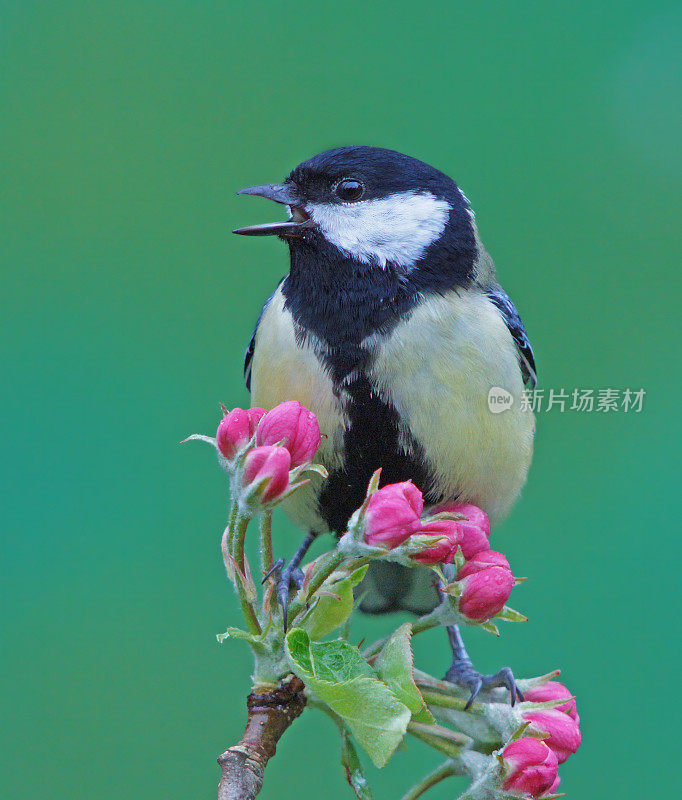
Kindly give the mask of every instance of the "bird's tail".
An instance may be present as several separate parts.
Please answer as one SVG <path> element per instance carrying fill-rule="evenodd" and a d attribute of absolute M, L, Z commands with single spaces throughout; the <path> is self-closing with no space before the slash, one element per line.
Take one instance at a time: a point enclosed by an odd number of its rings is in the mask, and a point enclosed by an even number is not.
<path fill-rule="evenodd" d="M 398 611 L 407 611 L 421 615 L 433 610 L 440 602 L 434 582 L 435 576 L 432 570 L 425 568 L 410 568 L 389 562 L 373 562 L 370 566 L 366 576 L 356 590 L 357 596 L 361 598 L 360 611 L 371 614 L 379 614 Z"/>

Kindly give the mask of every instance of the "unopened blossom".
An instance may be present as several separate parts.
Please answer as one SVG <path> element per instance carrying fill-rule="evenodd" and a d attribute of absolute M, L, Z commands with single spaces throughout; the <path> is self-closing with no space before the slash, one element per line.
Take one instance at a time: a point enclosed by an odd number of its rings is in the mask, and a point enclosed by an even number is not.
<path fill-rule="evenodd" d="M 529 796 L 533 798 L 538 798 L 547 793 L 555 785 L 558 774 L 558 763 L 556 755 L 543 741 L 530 737 L 522 737 L 507 745 L 502 752 L 508 771 L 503 784 L 504 790 Z"/>
<path fill-rule="evenodd" d="M 514 584 L 514 578 L 504 556 L 494 551 L 483 551 L 466 563 L 456 577 L 463 587 L 459 602 L 460 612 L 470 619 L 481 622 L 489 619 L 501 611 L 508 599 Z"/>
<path fill-rule="evenodd" d="M 569 689 L 561 683 L 557 681 L 547 681 L 546 683 L 530 688 L 524 692 L 525 700 L 535 702 L 543 702 L 561 700 L 566 700 L 566 702 L 556 706 L 556 710 L 562 711 L 567 714 L 579 725 L 580 721 L 578 713 L 575 699 Z"/>
<path fill-rule="evenodd" d="M 398 546 L 411 535 L 418 532 L 421 526 L 420 516 L 423 510 L 423 499 L 421 491 L 410 481 L 386 485 L 372 494 L 363 518 L 363 537 L 368 544 L 390 548 Z"/>
<path fill-rule="evenodd" d="M 508 560 L 503 554 L 492 550 L 485 550 L 476 554 L 468 560 L 460 570 L 458 574 L 458 579 L 492 567 L 499 567 L 511 571 Z"/>
<path fill-rule="evenodd" d="M 255 407 L 246 410 L 239 408 L 233 409 L 225 414 L 218 426 L 216 434 L 216 444 L 221 454 L 228 460 L 232 460 L 235 456 L 252 438 L 260 420 L 265 414 L 265 410 Z"/>
<path fill-rule="evenodd" d="M 296 401 L 291 400 L 281 403 L 265 414 L 258 427 L 256 434 L 256 442 L 258 446 L 280 444 L 288 450 L 291 456 L 291 464 L 292 468 L 311 462 L 320 444 L 321 436 L 319 425 L 315 414 Z"/>
<path fill-rule="evenodd" d="M 266 503 L 276 501 L 289 487 L 289 473 L 291 466 L 291 458 L 288 450 L 284 447 L 272 446 L 255 447 L 246 456 L 242 477 L 242 484 L 247 494 L 254 491 L 261 502 Z"/>
<path fill-rule="evenodd" d="M 459 537 L 459 544 L 464 558 L 468 560 L 478 553 L 489 548 L 490 525 L 488 517 L 483 510 L 471 504 L 458 504 L 454 503 L 438 507 L 435 511 L 460 515 L 464 518 L 456 520 Z"/>
<path fill-rule="evenodd" d="M 549 734 L 548 738 L 542 740 L 554 751 L 559 763 L 562 763 L 579 748 L 581 741 L 581 735 L 579 726 L 576 721 L 564 712 L 556 709 L 544 709 L 546 710 L 529 711 L 523 712 L 523 718 L 533 724 L 533 726 Z"/>
<path fill-rule="evenodd" d="M 446 510 L 452 513 L 460 514 L 469 522 L 475 525 L 483 531 L 489 539 L 491 529 L 489 519 L 486 513 L 480 508 L 472 504 L 449 504 L 440 510 Z"/>
<path fill-rule="evenodd" d="M 451 520 L 432 520 L 423 525 L 418 532 L 420 536 L 433 536 L 433 543 L 419 552 L 411 556 L 413 560 L 423 564 L 450 563 L 459 544 L 459 532 L 456 521 Z"/>

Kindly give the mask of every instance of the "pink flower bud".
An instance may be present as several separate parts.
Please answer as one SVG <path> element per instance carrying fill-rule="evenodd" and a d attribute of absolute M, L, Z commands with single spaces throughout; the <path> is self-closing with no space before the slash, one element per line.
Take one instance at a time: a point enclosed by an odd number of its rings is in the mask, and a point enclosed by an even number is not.
<path fill-rule="evenodd" d="M 283 447 L 271 446 L 255 447 L 246 456 L 242 480 L 244 488 L 248 490 L 251 485 L 266 479 L 259 495 L 261 502 L 270 502 L 280 497 L 289 488 L 289 472 L 291 465 L 291 459 L 289 451 Z"/>
<path fill-rule="evenodd" d="M 419 535 L 434 536 L 434 544 L 411 556 L 413 560 L 423 564 L 450 563 L 454 553 L 459 544 L 459 534 L 457 523 L 451 520 L 434 520 L 425 524 L 418 530 Z"/>
<path fill-rule="evenodd" d="M 216 442 L 219 450 L 225 458 L 232 460 L 238 451 L 242 449 L 250 440 L 253 436 L 259 421 L 265 413 L 264 409 L 256 408 L 251 408 L 246 411 L 240 408 L 235 408 L 225 414 L 218 426 L 216 437 Z"/>
<path fill-rule="evenodd" d="M 558 774 L 554 782 L 550 787 L 545 793 L 545 795 L 551 795 L 556 793 L 561 782 L 561 779 Z"/>
<path fill-rule="evenodd" d="M 549 681 L 541 685 L 524 691 L 524 696 L 527 701 L 538 702 L 544 702 L 556 700 L 560 700 L 565 698 L 567 702 L 554 708 L 567 714 L 579 725 L 580 721 L 577 711 L 576 702 L 571 693 L 561 682 Z"/>
<path fill-rule="evenodd" d="M 488 539 L 490 535 L 490 524 L 488 516 L 483 510 L 476 506 L 471 504 L 450 504 L 438 510 L 461 514 L 471 523 L 482 530 Z"/>
<path fill-rule="evenodd" d="M 255 433 L 261 420 L 265 415 L 267 413 L 265 409 L 258 407 L 251 407 L 245 411 L 249 418 L 249 429 L 251 432 L 251 437 Z"/>
<path fill-rule="evenodd" d="M 489 543 L 485 531 L 473 523 L 464 520 L 456 521 L 459 532 L 459 544 L 465 559 L 470 559 L 480 552 L 489 550 Z"/>
<path fill-rule="evenodd" d="M 412 483 L 408 481 L 385 486 L 374 493 L 370 498 L 364 517 L 364 539 L 369 544 L 393 548 L 405 541 L 409 536 L 419 531 L 421 525 L 420 516 L 423 510 L 423 499 L 421 491 Z"/>
<path fill-rule="evenodd" d="M 461 579 L 480 571 L 492 567 L 500 567 L 510 571 L 510 566 L 505 556 L 498 552 L 490 550 L 486 550 L 478 553 L 465 563 L 458 573 L 457 578 Z"/>
<path fill-rule="evenodd" d="M 498 563 L 506 560 L 502 555 L 493 551 L 487 551 L 477 555 L 473 560 L 464 565 L 458 574 L 457 578 L 463 585 L 463 590 L 460 598 L 459 607 L 462 614 L 473 620 L 484 621 L 489 619 L 502 610 L 509 596 L 514 585 L 514 578 L 507 564 Z M 491 565 L 488 560 L 497 561 Z"/>
<path fill-rule="evenodd" d="M 540 711 L 528 711 L 523 713 L 523 718 L 532 723 L 536 727 L 550 734 L 544 741 L 555 753 L 559 763 L 566 761 L 569 756 L 577 751 L 581 742 L 581 736 L 579 727 L 575 720 L 565 713 L 554 708 Z"/>
<path fill-rule="evenodd" d="M 294 468 L 311 461 L 320 444 L 321 436 L 316 416 L 297 401 L 287 401 L 280 404 L 265 414 L 257 429 L 256 444 L 260 446 L 280 443 L 291 453 L 291 466 Z"/>
<path fill-rule="evenodd" d="M 456 524 L 459 531 L 459 545 L 462 549 L 462 555 L 467 559 L 472 558 L 477 554 L 489 548 L 488 539 L 484 530 L 475 525 L 471 522 L 464 520 L 458 520 Z"/>
<path fill-rule="evenodd" d="M 534 798 L 538 798 L 549 791 L 557 779 L 558 762 L 556 756 L 544 742 L 531 737 L 523 737 L 507 745 L 502 752 L 502 756 L 505 760 L 509 771 L 503 785 L 503 790 L 529 795 Z"/>
<path fill-rule="evenodd" d="M 460 539 L 459 544 L 465 559 L 469 559 L 478 553 L 489 548 L 490 525 L 488 517 L 479 507 L 469 504 L 447 504 L 434 510 L 438 512 L 446 512 L 463 515 L 465 519 L 456 521 L 460 532 Z"/>

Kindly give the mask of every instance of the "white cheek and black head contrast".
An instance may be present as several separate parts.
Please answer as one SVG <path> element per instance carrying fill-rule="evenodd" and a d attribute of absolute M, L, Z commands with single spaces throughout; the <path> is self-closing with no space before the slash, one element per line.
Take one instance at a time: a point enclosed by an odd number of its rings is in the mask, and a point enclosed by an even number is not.
<path fill-rule="evenodd" d="M 476 248 L 472 214 L 465 196 L 448 176 L 418 160 L 391 150 L 359 146 L 341 148 L 324 152 L 299 165 L 283 183 L 251 187 L 239 192 L 266 197 L 289 207 L 291 217 L 287 221 L 238 229 L 236 233 L 247 235 L 276 235 L 289 240 L 293 249 L 299 245 L 327 250 L 331 246 L 343 257 L 359 263 L 385 269 L 389 266 L 407 274 L 428 255 L 436 261 L 463 255 L 473 262 Z"/>

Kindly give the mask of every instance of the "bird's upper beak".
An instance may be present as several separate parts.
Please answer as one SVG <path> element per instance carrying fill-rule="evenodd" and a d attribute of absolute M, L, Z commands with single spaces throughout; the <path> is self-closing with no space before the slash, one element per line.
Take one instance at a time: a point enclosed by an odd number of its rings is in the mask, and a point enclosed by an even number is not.
<path fill-rule="evenodd" d="M 279 235 L 284 237 L 299 236 L 303 229 L 311 227 L 312 222 L 308 213 L 302 208 L 302 200 L 297 192 L 296 187 L 288 183 L 282 184 L 269 184 L 254 186 L 242 189 L 236 194 L 245 195 L 253 195 L 267 198 L 276 202 L 289 206 L 291 214 L 290 218 L 285 221 L 248 226 L 234 230 L 236 234 L 256 236 L 263 235 Z"/>

